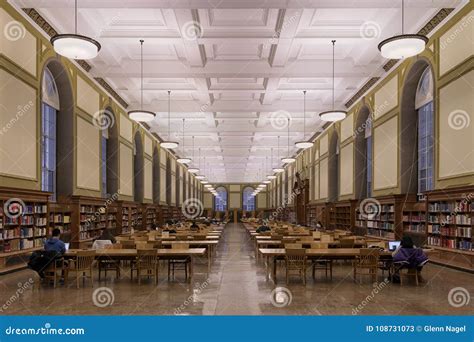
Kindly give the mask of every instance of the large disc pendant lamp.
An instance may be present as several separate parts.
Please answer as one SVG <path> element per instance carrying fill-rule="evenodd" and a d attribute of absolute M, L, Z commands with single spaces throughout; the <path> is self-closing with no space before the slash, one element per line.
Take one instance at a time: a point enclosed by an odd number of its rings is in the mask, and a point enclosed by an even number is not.
<path fill-rule="evenodd" d="M 193 167 L 189 167 L 188 169 L 188 173 L 189 172 L 193 174 L 195 174 L 199 172 L 199 168 Z M 194 136 L 192 136 L 192 149 L 193 153 L 192 157 L 193 157 L 192 159 L 194 160 Z"/>
<path fill-rule="evenodd" d="M 402 0 L 401 8 L 402 12 L 401 19 L 401 35 L 393 36 L 380 42 L 378 46 L 382 56 L 386 58 L 393 59 L 402 59 L 414 56 L 424 51 L 427 43 L 429 39 L 426 36 L 418 34 L 404 34 L 404 0 Z"/>
<path fill-rule="evenodd" d="M 65 57 L 72 59 L 76 59 L 85 60 L 95 58 L 98 54 L 101 48 L 100 43 L 93 39 L 89 37 L 80 35 L 77 34 L 77 0 L 75 0 L 75 34 L 58 34 L 53 36 L 50 41 L 53 46 L 54 50 L 59 54 Z"/>
<path fill-rule="evenodd" d="M 288 117 L 288 140 L 287 149 L 288 147 L 287 153 L 287 157 L 282 158 L 281 161 L 288 164 L 292 163 L 296 161 L 296 159 L 290 156 L 290 152 L 289 148 L 290 144 L 290 119 Z"/>
<path fill-rule="evenodd" d="M 342 120 L 346 118 L 347 114 L 347 112 L 342 110 L 335 110 L 335 83 L 334 85 L 335 74 L 334 69 L 335 71 L 335 53 L 334 55 L 335 48 L 335 44 L 336 40 L 332 40 L 332 46 L 333 50 L 332 57 L 332 110 L 323 112 L 319 114 L 321 120 L 330 122 L 334 122 Z"/>
<path fill-rule="evenodd" d="M 303 132 L 303 141 L 296 142 L 295 145 L 297 148 L 304 149 L 310 148 L 313 146 L 313 142 L 307 141 L 305 141 L 306 134 L 305 129 L 305 121 L 306 101 L 306 90 L 304 90 L 303 93 L 304 100 L 303 103 L 303 108 L 304 108 L 303 112 L 304 114 L 303 119 L 304 123 Z"/>
<path fill-rule="evenodd" d="M 152 121 L 155 117 L 156 114 L 153 112 L 144 110 L 143 107 L 143 46 L 144 40 L 140 40 L 141 60 L 141 87 L 140 92 L 141 90 L 140 101 L 140 108 L 142 109 L 130 111 L 128 113 L 129 118 L 137 122 L 147 122 Z"/>
<path fill-rule="evenodd" d="M 163 141 L 161 144 L 162 147 L 168 149 L 173 149 L 178 147 L 179 145 L 179 143 L 174 141 L 171 141 L 170 138 L 171 137 L 170 130 L 171 125 L 170 120 L 170 107 L 171 91 L 168 91 L 168 141 Z"/>
<path fill-rule="evenodd" d="M 272 171 L 276 173 L 279 173 L 284 172 L 284 169 L 280 167 L 276 166 L 278 167 L 273 168 Z M 279 157 L 280 145 L 280 136 L 278 136 L 278 143 L 277 154 L 277 158 Z"/>
<path fill-rule="evenodd" d="M 184 157 L 185 153 L 184 147 L 185 145 L 185 120 L 184 118 L 182 119 L 183 123 L 183 129 L 182 154 L 183 157 L 177 159 L 177 162 L 181 164 L 186 164 L 191 162 L 191 159 L 189 158 Z"/>

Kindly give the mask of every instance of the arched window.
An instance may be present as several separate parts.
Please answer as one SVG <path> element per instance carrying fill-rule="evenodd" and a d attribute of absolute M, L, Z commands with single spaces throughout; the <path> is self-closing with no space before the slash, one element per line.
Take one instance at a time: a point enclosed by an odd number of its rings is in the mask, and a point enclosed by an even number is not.
<path fill-rule="evenodd" d="M 222 212 L 227 211 L 227 192 L 226 188 L 221 186 L 216 189 L 217 195 L 215 198 L 215 201 L 214 210 Z"/>
<path fill-rule="evenodd" d="M 255 198 L 252 194 L 254 190 L 252 187 L 245 187 L 243 191 L 243 200 L 242 198 L 243 204 L 243 210 L 246 211 L 255 211 L 256 207 Z"/>
<path fill-rule="evenodd" d="M 41 137 L 41 187 L 42 191 L 52 192 L 54 199 L 56 192 L 56 154 L 57 138 L 56 134 L 57 126 L 57 114 L 60 109 L 60 103 L 58 90 L 53 76 L 48 68 L 45 68 L 44 71 L 42 85 L 42 97 L 41 110 L 42 114 Z"/>
<path fill-rule="evenodd" d="M 415 97 L 415 106 L 418 116 L 418 193 L 433 190 L 434 184 L 433 180 L 434 148 L 434 117 L 433 94 L 433 79 L 432 72 L 428 66 L 423 72 L 423 73 L 419 80 Z"/>

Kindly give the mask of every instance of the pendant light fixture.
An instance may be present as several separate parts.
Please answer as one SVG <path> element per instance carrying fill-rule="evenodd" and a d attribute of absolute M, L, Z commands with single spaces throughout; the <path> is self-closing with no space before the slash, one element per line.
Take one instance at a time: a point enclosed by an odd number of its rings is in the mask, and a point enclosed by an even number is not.
<path fill-rule="evenodd" d="M 201 168 L 200 164 L 201 160 L 200 147 L 198 150 L 198 160 L 199 166 L 198 165 L 199 170 Z M 204 175 L 196 175 L 195 178 L 199 180 L 202 180 L 206 178 Z"/>
<path fill-rule="evenodd" d="M 143 107 L 143 46 L 144 40 L 140 40 L 140 46 L 141 56 L 140 58 L 141 62 L 140 67 L 141 65 L 141 86 L 140 93 L 141 91 L 140 98 L 140 109 L 138 110 L 133 110 L 128 112 L 128 115 L 131 120 L 138 122 L 147 122 L 152 121 L 155 117 L 156 114 L 153 112 L 144 110 Z"/>
<path fill-rule="evenodd" d="M 75 19 L 74 23 L 75 27 L 75 31 L 74 34 L 57 34 L 52 37 L 50 41 L 54 48 L 55 52 L 65 57 L 72 59 L 76 59 L 85 60 L 95 58 L 98 54 L 101 48 L 100 43 L 93 39 L 89 37 L 80 35 L 77 34 L 77 0 L 75 0 Z"/>
<path fill-rule="evenodd" d="M 303 141 L 296 142 L 295 145 L 297 148 L 304 149 L 310 148 L 313 146 L 313 142 L 307 141 L 305 141 L 306 134 L 305 129 L 305 125 L 306 119 L 305 121 L 306 103 L 306 90 L 304 90 L 303 93 L 304 100 L 303 103 L 303 122 L 304 120 L 303 129 Z"/>
<path fill-rule="evenodd" d="M 193 167 L 189 167 L 188 169 L 188 173 L 189 172 L 193 174 L 195 174 L 199 172 L 199 168 Z M 193 156 L 192 155 L 194 161 L 194 149 L 195 151 L 194 144 L 194 136 L 192 136 L 192 148 L 193 154 L 192 152 Z"/>
<path fill-rule="evenodd" d="M 290 120 L 288 117 L 288 142 L 287 146 L 288 148 L 287 153 L 287 157 L 282 158 L 281 161 L 288 164 L 292 163 L 296 161 L 296 159 L 290 156 L 290 152 L 289 148 L 290 144 Z"/>
<path fill-rule="evenodd" d="M 191 162 L 191 159 L 189 158 L 184 157 L 185 153 L 185 120 L 184 118 L 182 119 L 183 123 L 183 128 L 182 133 L 183 131 L 182 144 L 182 153 L 183 157 L 177 159 L 177 162 L 181 164 L 186 164 Z"/>
<path fill-rule="evenodd" d="M 275 179 L 278 178 L 274 175 L 269 175 L 268 174 L 267 179 L 273 180 L 271 179 Z M 271 163 L 270 163 L 272 167 L 273 161 L 273 148 L 271 148 Z"/>
<path fill-rule="evenodd" d="M 274 167 L 272 171 L 276 173 L 279 173 L 284 172 L 284 169 L 280 167 Z M 277 158 L 279 157 L 280 147 L 280 136 L 278 136 L 278 140 L 277 144 L 278 144 L 277 154 Z"/>
<path fill-rule="evenodd" d="M 171 136 L 170 131 L 171 124 L 170 119 L 170 108 L 171 92 L 172 91 L 168 90 L 168 141 L 165 141 L 161 143 L 161 146 L 164 148 L 169 149 L 173 149 L 178 147 L 180 143 L 173 141 L 170 140 Z"/>
<path fill-rule="evenodd" d="M 335 107 L 335 81 L 334 83 L 335 75 L 335 71 L 334 73 L 335 67 L 334 68 L 335 62 L 335 44 L 336 40 L 332 40 L 332 50 L 333 48 L 332 55 L 332 110 L 323 112 L 319 114 L 321 120 L 330 122 L 334 122 L 342 120 L 347 116 L 347 112 L 342 110 L 336 110 Z"/>
<path fill-rule="evenodd" d="M 404 0 L 402 0 L 401 7 L 401 35 L 396 35 L 384 40 L 379 43 L 378 47 L 383 57 L 391 59 L 402 59 L 414 56 L 424 51 L 427 43 L 429 39 L 426 36 L 418 34 L 404 34 Z"/>

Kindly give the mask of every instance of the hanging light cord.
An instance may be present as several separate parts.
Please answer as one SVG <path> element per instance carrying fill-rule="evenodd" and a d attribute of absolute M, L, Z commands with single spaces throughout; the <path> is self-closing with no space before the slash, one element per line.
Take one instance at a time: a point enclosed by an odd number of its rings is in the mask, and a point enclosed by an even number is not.
<path fill-rule="evenodd" d="M 77 36 L 77 0 L 75 0 L 75 33 Z"/>
<path fill-rule="evenodd" d="M 288 119 L 288 142 L 287 149 L 288 157 L 290 156 L 289 153 L 289 149 L 290 139 L 289 134 L 290 136 L 290 120 L 288 117 L 287 121 Z"/>
<path fill-rule="evenodd" d="M 401 20 L 402 36 L 404 33 L 404 0 L 400 1 L 402 2 L 402 6 L 401 11 L 402 13 Z"/>
<path fill-rule="evenodd" d="M 183 134 L 182 132 L 183 140 L 183 144 L 182 149 L 183 157 L 184 159 L 184 153 L 185 137 L 185 132 L 184 134 L 185 128 L 185 120 L 183 117 Z"/>
<path fill-rule="evenodd" d="M 170 133 L 170 96 L 171 92 L 172 91 L 168 90 L 168 140 L 172 141 L 171 140 Z"/>
<path fill-rule="evenodd" d="M 140 40 L 141 48 L 140 46 L 141 54 L 141 107 L 143 110 L 143 46 L 144 40 Z"/>
<path fill-rule="evenodd" d="M 278 136 L 277 147 L 278 145 L 277 154 L 277 159 L 278 159 L 280 155 L 279 154 L 280 143 L 279 142 L 280 136 Z"/>
<path fill-rule="evenodd" d="M 333 49 L 332 54 L 332 82 L 333 80 L 332 89 L 332 108 L 334 111 L 335 105 L 335 44 L 336 40 L 332 40 Z"/>
<path fill-rule="evenodd" d="M 304 97 L 304 102 L 303 104 L 304 114 L 303 121 L 304 119 L 303 135 L 303 140 L 305 140 L 305 120 L 306 104 L 306 90 L 303 91 Z"/>

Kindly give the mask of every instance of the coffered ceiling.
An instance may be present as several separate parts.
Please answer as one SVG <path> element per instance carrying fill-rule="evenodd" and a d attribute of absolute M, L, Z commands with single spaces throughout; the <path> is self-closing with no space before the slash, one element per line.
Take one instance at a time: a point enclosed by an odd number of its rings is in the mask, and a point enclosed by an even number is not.
<path fill-rule="evenodd" d="M 172 0 L 78 0 L 78 33 L 93 37 L 101 43 L 102 49 L 98 57 L 89 61 L 91 76 L 105 79 L 129 105 L 129 109 L 139 108 L 140 95 L 140 39 L 144 39 L 144 107 L 158 114 L 150 129 L 164 139 L 168 138 L 167 91 L 171 89 L 171 139 L 182 142 L 182 119 L 186 118 L 185 147 L 178 155 L 192 157 L 191 136 L 195 137 L 195 162 L 201 149 L 201 167 L 212 182 L 258 182 L 287 152 L 287 118 L 290 118 L 290 154 L 297 153 L 293 142 L 309 138 L 322 130 L 323 124 L 317 114 L 332 107 L 332 53 L 331 40 L 336 39 L 335 106 L 341 108 L 370 78 L 384 76 L 383 65 L 387 62 L 378 53 L 377 44 L 383 39 L 400 32 L 400 2 L 391 0 L 292 0 L 286 1 L 240 0 Z M 74 28 L 74 0 L 10 0 L 17 8 L 34 8 L 60 33 L 71 33 Z M 442 8 L 455 8 L 462 1 L 446 0 L 405 0 L 405 32 L 417 32 Z M 306 135 L 303 137 L 303 90 L 307 90 L 306 113 Z M 278 136 L 281 144 L 278 151 Z"/>

